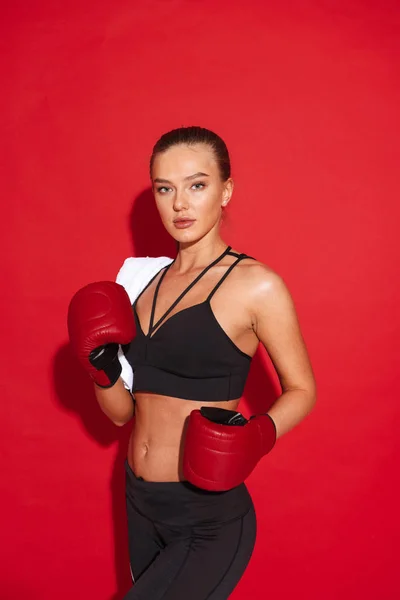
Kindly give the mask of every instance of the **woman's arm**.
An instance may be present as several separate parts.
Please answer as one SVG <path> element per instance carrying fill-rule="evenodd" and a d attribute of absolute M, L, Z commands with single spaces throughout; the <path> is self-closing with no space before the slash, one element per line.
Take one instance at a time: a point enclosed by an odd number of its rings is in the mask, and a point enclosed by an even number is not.
<path fill-rule="evenodd" d="M 294 303 L 283 279 L 276 273 L 260 265 L 260 270 L 257 275 L 258 280 L 253 298 L 253 328 L 258 338 L 264 345 L 272 361 L 278 375 L 283 392 L 273 405 L 268 412 L 276 424 L 278 437 L 286 433 L 302 421 L 312 409 L 316 401 L 316 384 L 312 368 L 304 340 L 302 336 Z"/>
<path fill-rule="evenodd" d="M 109 388 L 103 388 L 94 383 L 95 394 L 100 407 L 106 416 L 110 418 L 113 423 L 118 426 L 122 426 L 130 420 L 134 415 L 134 399 L 130 392 L 125 388 L 122 380 L 120 377 L 115 384 Z"/>

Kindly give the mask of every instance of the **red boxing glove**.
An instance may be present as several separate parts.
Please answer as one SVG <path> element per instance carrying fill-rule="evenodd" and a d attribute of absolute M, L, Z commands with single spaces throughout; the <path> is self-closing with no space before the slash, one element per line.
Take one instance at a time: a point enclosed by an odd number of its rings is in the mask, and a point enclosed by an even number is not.
<path fill-rule="evenodd" d="M 119 345 L 128 345 L 135 336 L 135 325 L 133 311 L 129 297 L 123 286 L 111 281 L 104 281 L 89 284 L 78 291 L 71 300 L 68 311 L 68 328 L 71 345 L 78 358 L 95 382 L 101 387 L 110 387 L 115 384 L 121 373 L 122 368 L 118 356 Z"/>
<path fill-rule="evenodd" d="M 195 486 L 212 491 L 226 491 L 242 483 L 250 474 L 260 459 L 272 449 L 276 441 L 276 428 L 273 420 L 267 413 L 252 417 L 248 421 L 239 413 L 211 407 L 204 407 L 200 410 L 194 410 L 190 413 L 185 442 L 183 462 L 183 473 L 185 478 Z M 224 420 L 233 424 L 223 424 L 221 417 L 222 411 L 235 417 Z M 236 426 L 235 422 L 241 423 Z M 207 414 L 207 418 L 202 414 Z"/>

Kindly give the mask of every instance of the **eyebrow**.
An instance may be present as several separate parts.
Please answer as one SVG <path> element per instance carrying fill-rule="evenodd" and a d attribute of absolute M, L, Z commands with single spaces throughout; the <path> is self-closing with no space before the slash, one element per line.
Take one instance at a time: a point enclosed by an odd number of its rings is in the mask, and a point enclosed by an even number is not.
<path fill-rule="evenodd" d="M 198 177 L 209 177 L 209 175 L 205 173 L 199 172 L 198 172 L 194 174 L 186 177 L 184 179 L 185 181 L 194 179 Z M 173 183 L 169 181 L 169 180 L 161 178 L 155 178 L 153 181 L 156 183 Z"/>

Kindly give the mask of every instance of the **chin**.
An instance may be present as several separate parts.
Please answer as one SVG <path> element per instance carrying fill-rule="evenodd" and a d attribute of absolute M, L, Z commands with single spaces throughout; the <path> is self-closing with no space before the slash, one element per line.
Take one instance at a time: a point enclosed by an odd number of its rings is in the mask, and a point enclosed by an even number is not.
<path fill-rule="evenodd" d="M 204 234 L 202 235 L 197 232 L 195 227 L 190 227 L 191 231 L 189 230 L 178 230 L 174 228 L 173 231 L 169 231 L 169 232 L 176 242 L 183 243 L 193 243 L 197 241 L 202 238 Z"/>
<path fill-rule="evenodd" d="M 199 241 L 201 237 L 193 235 L 189 236 L 190 235 L 182 235 L 180 236 L 174 236 L 175 241 L 180 244 L 190 245 L 194 244 Z"/>

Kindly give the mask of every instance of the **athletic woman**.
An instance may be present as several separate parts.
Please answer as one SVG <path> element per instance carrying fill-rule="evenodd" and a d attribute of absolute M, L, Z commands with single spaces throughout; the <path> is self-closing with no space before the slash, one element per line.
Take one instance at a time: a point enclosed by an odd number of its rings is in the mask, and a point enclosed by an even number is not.
<path fill-rule="evenodd" d="M 228 150 L 220 136 L 201 127 L 187 127 L 168 132 L 155 144 L 150 162 L 151 182 L 157 208 L 164 227 L 178 244 L 175 259 L 147 259 L 153 270 L 136 297 L 128 299 L 127 291 L 144 259 L 127 258 L 115 282 L 98 282 L 80 290 L 71 303 L 69 317 L 70 340 L 95 382 L 95 393 L 102 411 L 118 426 L 134 419 L 126 461 L 126 493 L 131 573 L 134 583 L 124 600 L 227 600 L 249 563 L 256 539 L 255 509 L 244 481 L 260 459 L 272 449 L 277 438 L 288 432 L 310 412 L 316 400 L 315 380 L 290 293 L 281 277 L 266 265 L 227 244 L 220 235 L 221 217 L 232 198 L 233 188 Z M 252 358 L 260 342 L 266 347 L 280 380 L 282 392 L 269 411 L 246 420 L 238 410 Z M 134 372 L 133 388 L 122 375 L 121 364 L 125 359 Z M 151 222 L 144 224 L 151 240 Z"/>

